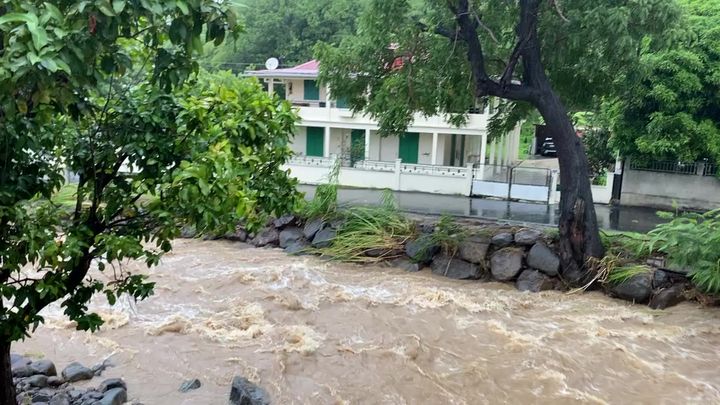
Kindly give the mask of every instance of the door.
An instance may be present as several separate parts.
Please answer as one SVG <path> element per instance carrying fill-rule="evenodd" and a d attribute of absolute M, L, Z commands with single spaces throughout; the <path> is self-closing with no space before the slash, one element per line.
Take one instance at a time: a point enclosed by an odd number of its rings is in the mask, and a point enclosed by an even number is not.
<path fill-rule="evenodd" d="M 304 80 L 304 100 L 319 100 L 319 89 L 315 80 Z"/>
<path fill-rule="evenodd" d="M 414 164 L 418 164 L 419 146 L 419 133 L 405 133 L 400 135 L 399 144 L 399 152 L 398 156 L 402 161 L 403 163 Z"/>
<path fill-rule="evenodd" d="M 351 161 L 352 163 L 366 159 L 365 158 L 365 130 L 355 129 L 351 131 L 351 151 L 350 149 Z"/>
<path fill-rule="evenodd" d="M 306 127 L 306 155 L 311 156 L 324 157 L 324 128 L 320 127 Z"/>

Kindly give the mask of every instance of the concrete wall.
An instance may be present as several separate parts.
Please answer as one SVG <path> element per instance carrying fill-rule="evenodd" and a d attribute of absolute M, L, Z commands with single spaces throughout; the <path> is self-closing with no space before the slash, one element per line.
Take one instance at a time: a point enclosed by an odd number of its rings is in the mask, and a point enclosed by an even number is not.
<path fill-rule="evenodd" d="M 291 150 L 297 155 L 302 156 L 306 155 L 306 148 L 307 144 L 306 139 L 307 129 L 303 126 L 296 126 L 293 137 L 291 140 Z"/>
<path fill-rule="evenodd" d="M 292 101 L 304 101 L 304 79 L 299 79 L 297 80 L 286 80 L 286 99 Z M 319 101 L 326 101 L 327 97 L 327 94 L 325 86 L 320 85 L 319 92 Z"/>
<path fill-rule="evenodd" d="M 399 136 L 388 136 L 386 137 L 382 137 L 380 143 L 380 161 L 393 161 L 397 159 L 399 154 Z"/>
<path fill-rule="evenodd" d="M 642 206 L 664 208 L 671 208 L 675 203 L 681 208 L 691 208 L 703 210 L 710 210 L 720 207 L 720 181 L 717 177 L 633 170 L 627 169 L 627 164 L 624 172 L 621 199 L 621 204 L 631 206 Z"/>

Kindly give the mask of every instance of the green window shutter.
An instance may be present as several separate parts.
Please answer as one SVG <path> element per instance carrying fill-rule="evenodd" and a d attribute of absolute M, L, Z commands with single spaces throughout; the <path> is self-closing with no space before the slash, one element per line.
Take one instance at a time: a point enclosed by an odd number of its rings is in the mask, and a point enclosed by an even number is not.
<path fill-rule="evenodd" d="M 341 97 L 336 100 L 336 107 L 339 108 L 348 108 L 349 106 L 349 105 L 346 98 Z"/>
<path fill-rule="evenodd" d="M 324 157 L 324 128 L 320 127 L 306 127 L 306 155 L 309 156 Z"/>
<path fill-rule="evenodd" d="M 356 161 L 365 160 L 365 131 L 363 130 L 355 129 L 351 131 L 351 161 L 355 162 Z"/>
<path fill-rule="evenodd" d="M 319 100 L 319 89 L 315 80 L 304 80 L 304 100 Z"/>
<path fill-rule="evenodd" d="M 399 151 L 398 156 L 402 161 L 403 163 L 414 164 L 418 164 L 419 146 L 419 133 L 406 133 L 399 136 Z"/>

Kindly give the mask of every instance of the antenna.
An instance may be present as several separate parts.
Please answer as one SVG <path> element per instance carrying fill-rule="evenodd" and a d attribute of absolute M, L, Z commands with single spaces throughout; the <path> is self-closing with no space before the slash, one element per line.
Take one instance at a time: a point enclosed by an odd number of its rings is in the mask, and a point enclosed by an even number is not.
<path fill-rule="evenodd" d="M 277 69 L 279 65 L 279 61 L 277 58 L 273 57 L 270 58 L 265 61 L 265 66 L 267 70 L 273 70 Z"/>

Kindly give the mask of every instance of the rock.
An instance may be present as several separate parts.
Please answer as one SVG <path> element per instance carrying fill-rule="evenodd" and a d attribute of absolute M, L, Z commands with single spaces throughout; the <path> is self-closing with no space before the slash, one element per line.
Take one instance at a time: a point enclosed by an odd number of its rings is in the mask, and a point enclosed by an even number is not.
<path fill-rule="evenodd" d="M 421 271 L 422 267 L 419 263 L 414 262 L 407 258 L 398 258 L 390 261 L 390 265 L 394 267 L 400 268 L 406 271 L 411 272 L 416 272 Z"/>
<path fill-rule="evenodd" d="M 336 230 L 338 230 L 340 229 L 345 225 L 346 221 L 344 218 L 337 218 L 333 220 L 332 220 L 329 225 L 332 228 Z"/>
<path fill-rule="evenodd" d="M 181 228 L 180 233 L 180 238 L 184 238 L 189 239 L 194 238 L 197 236 L 197 232 L 195 228 L 192 226 L 186 225 Z"/>
<path fill-rule="evenodd" d="M 304 238 L 303 232 L 300 228 L 294 227 L 289 227 L 279 232 L 279 245 L 281 248 L 285 248 L 292 243 L 298 242 Z"/>
<path fill-rule="evenodd" d="M 516 282 L 516 286 L 518 290 L 523 291 L 537 292 L 554 289 L 554 283 L 552 279 L 545 274 L 537 270 L 527 269 L 521 272 Z"/>
<path fill-rule="evenodd" d="M 60 377 L 54 376 L 52 376 L 48 378 L 48 385 L 52 387 L 57 387 L 65 383 L 65 381 Z"/>
<path fill-rule="evenodd" d="M 525 228 L 516 232 L 514 236 L 514 240 L 516 244 L 524 246 L 529 246 L 533 245 L 543 236 L 543 232 L 539 230 L 527 228 Z"/>
<path fill-rule="evenodd" d="M 108 359 L 107 359 L 102 362 L 102 363 L 94 365 L 92 368 L 92 370 L 95 376 L 101 376 L 102 373 L 109 367 L 113 366 L 112 362 Z"/>
<path fill-rule="evenodd" d="M 306 223 L 303 229 L 303 233 L 306 239 L 312 240 L 317 233 L 323 228 L 325 227 L 325 221 L 321 218 L 317 218 Z"/>
<path fill-rule="evenodd" d="M 437 255 L 430 266 L 433 273 L 455 279 L 479 279 L 482 275 L 480 269 L 477 265 L 468 262 L 458 258 L 455 258 L 445 254 Z"/>
<path fill-rule="evenodd" d="M 248 233 L 242 224 L 238 224 L 233 232 L 230 232 L 224 235 L 224 238 L 228 240 L 240 242 L 246 242 L 248 238 Z"/>
<path fill-rule="evenodd" d="M 503 232 L 495 235 L 491 238 L 491 244 L 500 248 L 508 246 L 512 244 L 514 240 L 513 234 L 508 232 Z"/>
<path fill-rule="evenodd" d="M 81 398 L 84 392 L 78 389 L 72 389 L 68 391 L 68 394 L 73 402 Z"/>
<path fill-rule="evenodd" d="M 49 360 L 43 359 L 31 363 L 29 366 L 31 370 L 32 370 L 34 374 L 42 374 L 48 376 L 56 376 L 57 374 L 56 368 L 53 362 Z"/>
<path fill-rule="evenodd" d="M 653 272 L 652 287 L 654 289 L 659 289 L 666 288 L 672 285 L 673 282 L 671 276 L 665 271 L 657 269 Z"/>
<path fill-rule="evenodd" d="M 199 379 L 195 378 L 196 379 L 187 380 L 180 385 L 179 391 L 185 393 L 191 390 L 193 390 L 197 389 L 201 387 L 201 382 Z"/>
<path fill-rule="evenodd" d="M 71 405 L 71 402 L 69 397 L 67 393 L 61 391 L 61 392 L 58 393 L 50 400 L 49 405 Z"/>
<path fill-rule="evenodd" d="M 104 393 L 103 397 L 98 401 L 98 405 L 120 405 L 124 404 L 127 400 L 127 391 L 123 388 L 113 388 Z"/>
<path fill-rule="evenodd" d="M 459 250 L 460 258 L 469 262 L 479 264 L 484 263 L 489 247 L 488 239 L 477 237 L 470 237 L 459 244 Z"/>
<path fill-rule="evenodd" d="M 19 363 L 16 363 L 11 366 L 12 374 L 13 377 L 23 378 L 26 377 L 33 375 L 33 371 L 30 369 L 29 365 L 27 365 L 22 362 L 17 362 Z"/>
<path fill-rule="evenodd" d="M 296 218 L 295 216 L 291 214 L 287 214 L 280 217 L 274 220 L 272 223 L 273 226 L 278 229 L 282 229 L 289 225 L 290 225 L 296 222 Z"/>
<path fill-rule="evenodd" d="M 62 376 L 66 382 L 73 382 L 92 379 L 94 376 L 94 372 L 90 369 L 77 362 L 73 362 L 66 367 L 62 372 Z"/>
<path fill-rule="evenodd" d="M 417 224 L 417 230 L 421 233 L 426 234 L 430 234 L 434 232 L 436 225 L 435 223 L 429 222 L 425 222 Z"/>
<path fill-rule="evenodd" d="M 433 243 L 429 235 L 424 235 L 413 241 L 406 243 L 405 250 L 405 254 L 413 261 L 419 263 L 426 264 L 431 262 L 440 249 L 438 245 Z"/>
<path fill-rule="evenodd" d="M 48 379 L 47 375 L 37 374 L 24 379 L 24 383 L 30 386 L 39 388 L 43 388 L 48 386 Z"/>
<path fill-rule="evenodd" d="M 522 249 L 512 248 L 503 248 L 492 255 L 490 264 L 492 276 L 499 281 L 509 281 L 515 278 L 519 273 L 522 267 L 523 251 Z"/>
<path fill-rule="evenodd" d="M 332 240 L 336 237 L 337 233 L 336 229 L 330 228 L 325 228 L 316 233 L 312 241 L 312 246 L 316 248 L 324 248 L 328 247 L 332 244 Z"/>
<path fill-rule="evenodd" d="M 537 242 L 530 250 L 527 259 L 528 266 L 541 271 L 550 276 L 557 276 L 560 266 L 560 260 L 558 256 L 543 243 Z"/>
<path fill-rule="evenodd" d="M 98 391 L 102 393 L 115 388 L 122 388 L 127 390 L 127 386 L 123 379 L 119 378 L 110 378 L 103 381 L 98 387 Z"/>
<path fill-rule="evenodd" d="M 34 404 L 42 402 L 47 403 L 51 401 L 55 394 L 54 390 L 48 389 L 42 389 L 38 391 L 31 394 L 31 402 Z"/>
<path fill-rule="evenodd" d="M 254 246 L 259 247 L 264 247 L 264 246 L 277 244 L 279 241 L 279 233 L 276 229 L 272 228 L 266 228 L 257 235 L 255 237 L 251 242 Z"/>
<path fill-rule="evenodd" d="M 266 391 L 244 378 L 237 376 L 233 378 L 229 400 L 229 404 L 234 405 L 270 405 L 270 398 Z"/>
<path fill-rule="evenodd" d="M 664 309 L 678 304 L 686 300 L 684 293 L 684 286 L 680 284 L 676 284 L 666 288 L 663 288 L 655 293 L 650 299 L 649 306 L 654 309 Z"/>
<path fill-rule="evenodd" d="M 308 248 L 310 247 L 310 245 L 307 241 L 303 240 L 291 243 L 285 248 L 285 252 L 289 253 L 287 254 L 300 255 L 306 253 Z"/>
<path fill-rule="evenodd" d="M 652 274 L 649 272 L 645 273 L 637 274 L 620 283 L 612 285 L 609 289 L 609 291 L 612 295 L 622 299 L 638 303 L 647 303 L 652 293 Z"/>

